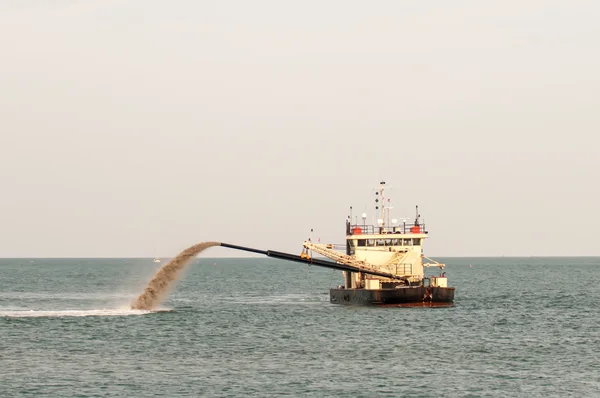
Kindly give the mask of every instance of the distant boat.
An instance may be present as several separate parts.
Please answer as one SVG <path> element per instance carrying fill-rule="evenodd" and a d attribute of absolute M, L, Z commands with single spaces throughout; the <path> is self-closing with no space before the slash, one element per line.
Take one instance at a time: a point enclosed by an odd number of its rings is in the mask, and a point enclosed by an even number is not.
<path fill-rule="evenodd" d="M 155 257 L 153 261 L 155 262 L 153 263 L 159 263 L 162 261 L 157 257 Z"/>

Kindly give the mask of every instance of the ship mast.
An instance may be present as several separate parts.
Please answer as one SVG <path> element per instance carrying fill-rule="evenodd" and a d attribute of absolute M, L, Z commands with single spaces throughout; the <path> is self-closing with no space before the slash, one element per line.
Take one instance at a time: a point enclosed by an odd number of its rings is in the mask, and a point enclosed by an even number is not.
<path fill-rule="evenodd" d="M 382 219 L 381 217 L 382 221 L 381 226 L 383 231 L 385 227 L 385 205 L 384 190 L 384 186 L 385 182 L 382 181 L 381 184 L 381 199 Z"/>
<path fill-rule="evenodd" d="M 378 212 L 379 206 L 381 206 L 381 214 L 380 212 L 381 218 L 377 218 L 377 223 L 381 229 L 382 232 L 385 229 L 386 225 L 385 221 L 386 217 L 385 210 L 386 212 L 384 193 L 385 181 L 381 181 L 379 189 L 376 192 L 376 196 L 379 196 L 375 199 L 376 205 L 375 207 L 376 211 L 375 213 L 377 216 Z M 379 204 L 379 200 L 382 202 Z"/>
<path fill-rule="evenodd" d="M 417 226 L 421 225 L 419 223 L 420 216 L 418 208 L 418 205 L 416 205 L 416 213 L 414 225 Z"/>

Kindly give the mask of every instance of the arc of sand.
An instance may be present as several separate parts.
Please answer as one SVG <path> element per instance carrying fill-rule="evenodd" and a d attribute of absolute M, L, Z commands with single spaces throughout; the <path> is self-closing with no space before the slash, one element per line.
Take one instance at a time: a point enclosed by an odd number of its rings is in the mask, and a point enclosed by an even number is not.
<path fill-rule="evenodd" d="M 131 305 L 132 309 L 150 310 L 156 307 L 160 302 L 166 298 L 171 284 L 178 279 L 180 273 L 190 261 L 192 259 L 207 248 L 220 245 L 220 242 L 215 242 L 209 241 L 199 243 L 188 248 L 183 251 L 170 261 L 158 270 L 145 289 Z"/>

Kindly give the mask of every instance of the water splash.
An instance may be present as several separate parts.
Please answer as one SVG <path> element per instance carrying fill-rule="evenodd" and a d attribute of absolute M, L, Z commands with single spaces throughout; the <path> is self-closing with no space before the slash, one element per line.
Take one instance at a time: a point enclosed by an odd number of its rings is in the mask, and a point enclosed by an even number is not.
<path fill-rule="evenodd" d="M 119 316 L 142 315 L 148 314 L 155 311 L 143 310 L 137 310 L 129 308 L 123 308 L 121 309 L 107 309 L 85 310 L 12 310 L 8 311 L 0 310 L 0 317 L 17 318 L 52 317 L 76 317 L 99 316 Z"/>
<path fill-rule="evenodd" d="M 220 245 L 220 242 L 209 242 L 211 241 L 197 244 L 186 249 L 169 262 L 159 269 L 147 286 L 144 291 L 131 305 L 131 309 L 146 310 L 150 310 L 156 307 L 166 296 L 172 282 L 177 280 L 181 271 L 190 261 L 194 257 L 207 248 Z"/>

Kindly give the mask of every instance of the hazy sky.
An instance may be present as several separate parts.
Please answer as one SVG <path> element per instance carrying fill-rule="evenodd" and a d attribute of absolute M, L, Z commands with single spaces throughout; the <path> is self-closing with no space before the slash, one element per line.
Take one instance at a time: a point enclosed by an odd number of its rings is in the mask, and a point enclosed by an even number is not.
<path fill-rule="evenodd" d="M 600 224 L 600 1 L 419 1 L 63 1 L 5 1 L 0 2 L 0 257 L 171 256 L 197 241 L 212 240 L 299 253 L 311 227 L 322 242 L 343 243 L 348 207 L 373 215 L 372 190 L 381 178 L 389 182 L 395 217 L 412 216 L 417 203 L 431 234 L 424 251 L 429 256 L 524 255 L 600 255 L 597 230 Z M 216 247 L 206 256 L 235 256 L 232 251 Z"/>

